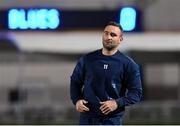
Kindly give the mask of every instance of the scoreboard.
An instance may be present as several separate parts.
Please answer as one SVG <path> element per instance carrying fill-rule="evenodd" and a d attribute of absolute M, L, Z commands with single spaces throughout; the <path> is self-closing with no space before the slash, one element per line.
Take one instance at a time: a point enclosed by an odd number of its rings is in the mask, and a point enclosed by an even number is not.
<path fill-rule="evenodd" d="M 22 9 L 11 9 L 9 10 L 8 11 L 8 29 L 55 29 L 59 27 L 60 27 L 60 12 L 56 9 L 26 9 L 28 10 Z"/>
<path fill-rule="evenodd" d="M 142 31 L 141 17 L 140 12 L 137 8 L 131 7 L 121 7 L 120 9 L 116 10 L 62 10 L 55 8 L 12 8 L 4 10 L 0 10 L 0 30 L 26 31 L 30 30 L 37 31 L 45 31 L 43 30 L 50 31 L 72 30 L 81 29 L 95 29 L 104 28 L 105 25 L 110 21 L 114 21 L 119 22 L 122 26 L 124 31 L 127 32 Z"/>

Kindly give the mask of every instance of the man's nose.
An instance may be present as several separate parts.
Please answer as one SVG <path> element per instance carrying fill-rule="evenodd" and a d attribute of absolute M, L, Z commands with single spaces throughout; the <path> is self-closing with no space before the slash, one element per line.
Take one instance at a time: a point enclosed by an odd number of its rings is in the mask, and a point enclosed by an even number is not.
<path fill-rule="evenodd" d="M 110 40 L 108 39 L 112 39 L 111 35 L 107 35 L 107 39 Z"/>

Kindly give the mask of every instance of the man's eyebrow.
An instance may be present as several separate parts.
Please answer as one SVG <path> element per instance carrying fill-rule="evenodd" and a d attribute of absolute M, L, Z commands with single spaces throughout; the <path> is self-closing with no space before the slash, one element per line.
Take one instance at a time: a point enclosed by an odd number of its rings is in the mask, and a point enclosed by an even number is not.
<path fill-rule="evenodd" d="M 117 33 L 106 31 L 104 31 L 104 32 L 116 34 Z"/>
<path fill-rule="evenodd" d="M 110 32 L 110 34 L 113 34 L 118 35 L 116 33 L 112 32 Z"/>
<path fill-rule="evenodd" d="M 117 36 L 117 33 L 113 32 L 110 32 L 105 30 L 104 33 L 109 33 L 113 35 Z"/>

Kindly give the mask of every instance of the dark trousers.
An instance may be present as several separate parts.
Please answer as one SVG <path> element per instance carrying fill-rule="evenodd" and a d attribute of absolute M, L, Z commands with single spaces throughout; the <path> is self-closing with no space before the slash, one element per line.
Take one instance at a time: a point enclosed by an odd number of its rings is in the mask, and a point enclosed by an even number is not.
<path fill-rule="evenodd" d="M 82 125 L 122 125 L 122 118 L 120 117 L 102 117 L 96 118 L 98 117 L 92 117 L 80 116 L 80 119 L 79 124 Z"/>

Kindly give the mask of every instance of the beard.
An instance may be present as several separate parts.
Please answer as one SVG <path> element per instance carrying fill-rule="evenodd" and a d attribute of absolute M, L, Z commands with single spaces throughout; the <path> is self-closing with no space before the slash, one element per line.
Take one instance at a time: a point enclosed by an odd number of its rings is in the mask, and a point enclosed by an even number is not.
<path fill-rule="evenodd" d="M 111 44 L 113 43 L 107 44 L 104 42 L 103 41 L 103 46 L 106 50 L 110 51 L 114 50 L 117 46 L 118 45 Z"/>

